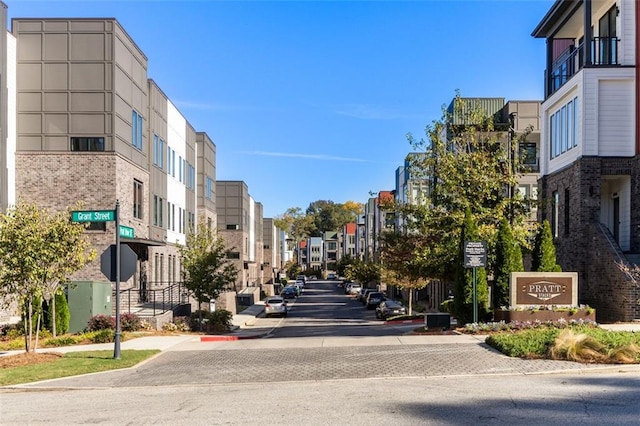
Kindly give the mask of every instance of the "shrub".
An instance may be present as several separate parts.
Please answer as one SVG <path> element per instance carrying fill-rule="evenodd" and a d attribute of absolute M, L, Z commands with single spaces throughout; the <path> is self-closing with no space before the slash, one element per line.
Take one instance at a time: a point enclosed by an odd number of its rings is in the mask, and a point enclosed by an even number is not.
<path fill-rule="evenodd" d="M 70 346 L 78 343 L 83 339 L 79 336 L 66 335 L 62 336 L 59 336 L 55 338 L 46 339 L 43 343 L 44 346 L 54 346 L 52 347 Z"/>
<path fill-rule="evenodd" d="M 69 329 L 70 319 L 70 314 L 68 305 L 66 297 L 64 294 L 55 294 L 55 318 L 56 334 L 63 334 L 67 333 Z M 47 326 L 49 330 L 53 330 L 53 324 L 54 318 L 51 316 L 52 306 L 50 303 L 48 306 L 49 312 L 47 316 L 48 318 Z"/>
<path fill-rule="evenodd" d="M 113 329 L 101 329 L 85 336 L 93 343 L 110 343 L 114 341 L 115 337 L 115 333 Z"/>
<path fill-rule="evenodd" d="M 452 314 L 453 306 L 453 299 L 447 299 L 441 303 L 439 308 L 440 312 Z"/>
<path fill-rule="evenodd" d="M 229 311 L 222 309 L 210 313 L 209 319 L 209 323 L 210 331 L 229 331 L 232 326 L 232 320 L 233 314 Z"/>
<path fill-rule="evenodd" d="M 186 332 L 191 330 L 189 322 L 189 317 L 183 316 L 177 316 L 179 317 L 174 317 L 173 322 L 175 324 L 177 331 L 181 331 Z"/>
<path fill-rule="evenodd" d="M 13 339 L 24 336 L 23 323 L 16 323 L 14 324 L 6 324 L 0 325 L 0 337 L 8 339 Z"/>
<path fill-rule="evenodd" d="M 120 315 L 120 322 L 122 331 L 130 332 L 137 331 L 141 329 L 141 320 L 136 314 L 130 313 L 125 313 Z"/>
<path fill-rule="evenodd" d="M 113 317 L 108 315 L 100 315 L 96 315 L 91 317 L 88 322 L 87 329 L 88 331 L 109 330 L 115 330 L 115 321 Z"/>

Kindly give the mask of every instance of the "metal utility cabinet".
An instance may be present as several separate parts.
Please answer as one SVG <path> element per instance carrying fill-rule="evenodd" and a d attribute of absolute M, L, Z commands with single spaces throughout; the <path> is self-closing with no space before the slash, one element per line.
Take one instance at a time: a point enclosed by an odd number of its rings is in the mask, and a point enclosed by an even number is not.
<path fill-rule="evenodd" d="M 89 319 L 93 316 L 102 314 L 112 316 L 112 287 L 111 283 L 88 281 L 73 281 L 68 286 L 67 290 L 70 315 L 70 320 L 69 333 L 75 333 L 82 332 L 87 326 Z"/>

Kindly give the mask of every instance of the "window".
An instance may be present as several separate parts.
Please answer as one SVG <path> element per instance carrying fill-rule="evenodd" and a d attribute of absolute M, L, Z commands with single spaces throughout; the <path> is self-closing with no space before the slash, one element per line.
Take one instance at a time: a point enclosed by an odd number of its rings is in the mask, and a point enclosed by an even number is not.
<path fill-rule="evenodd" d="M 71 151 L 105 151 L 105 141 L 104 137 L 70 137 L 71 147 Z"/>
<path fill-rule="evenodd" d="M 154 216 L 153 225 L 156 226 L 162 227 L 163 225 L 163 204 L 164 200 L 160 197 L 154 195 Z"/>
<path fill-rule="evenodd" d="M 183 163 L 182 156 L 179 156 L 178 162 L 179 172 L 178 171 L 179 181 L 182 183 L 184 183 L 183 169 Z"/>
<path fill-rule="evenodd" d="M 212 229 L 213 222 L 211 218 L 207 218 L 207 228 L 210 232 Z"/>
<path fill-rule="evenodd" d="M 134 179 L 133 186 L 133 217 L 137 219 L 143 219 L 143 186 L 142 182 Z"/>
<path fill-rule="evenodd" d="M 240 259 L 240 253 L 238 252 L 228 252 L 227 254 L 227 258 L 230 259 Z"/>
<path fill-rule="evenodd" d="M 213 180 L 209 177 L 207 175 L 206 179 L 205 188 L 205 197 L 210 200 L 212 200 L 213 190 Z"/>
<path fill-rule="evenodd" d="M 173 257 L 170 253 L 168 256 L 168 281 L 171 282 L 173 273 Z"/>
<path fill-rule="evenodd" d="M 160 280 L 158 281 L 163 281 L 164 277 L 164 254 L 160 254 L 160 265 L 159 276 Z"/>
<path fill-rule="evenodd" d="M 237 230 L 239 229 L 239 225 L 235 224 L 227 224 L 226 227 L 227 230 Z"/>
<path fill-rule="evenodd" d="M 168 146 L 167 147 L 167 174 L 169 174 L 173 177 L 175 177 L 175 150 L 174 150 Z"/>
<path fill-rule="evenodd" d="M 132 145 L 138 149 L 142 151 L 143 122 L 142 117 L 137 111 L 133 110 L 132 113 Z"/>
<path fill-rule="evenodd" d="M 159 255 L 157 252 L 154 257 L 154 269 L 155 281 L 161 281 L 161 276 L 159 275 L 160 267 L 160 260 Z"/>
<path fill-rule="evenodd" d="M 187 164 L 188 169 L 187 174 L 187 180 L 186 184 L 187 188 L 191 189 L 195 189 L 195 169 L 193 165 Z"/>
<path fill-rule="evenodd" d="M 550 115 L 549 138 L 550 160 L 578 146 L 577 131 L 577 96 L 575 98 L 552 114 Z"/>
<path fill-rule="evenodd" d="M 167 229 L 170 230 L 171 230 L 171 225 L 173 216 L 172 214 L 172 210 L 173 204 L 167 201 Z"/>
<path fill-rule="evenodd" d="M 180 233 L 184 233 L 184 211 L 180 206 L 178 209 L 178 216 L 179 214 L 178 221 L 178 232 Z"/>

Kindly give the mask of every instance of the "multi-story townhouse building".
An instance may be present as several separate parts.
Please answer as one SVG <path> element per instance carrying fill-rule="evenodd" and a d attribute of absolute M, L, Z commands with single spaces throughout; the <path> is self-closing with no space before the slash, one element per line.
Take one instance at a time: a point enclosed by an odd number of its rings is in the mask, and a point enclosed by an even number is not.
<path fill-rule="evenodd" d="M 298 265 L 300 265 L 304 271 L 308 268 L 308 259 L 310 259 L 310 256 L 308 252 L 308 240 L 298 242 L 296 244 L 294 240 L 295 248 L 295 252 L 297 256 Z"/>
<path fill-rule="evenodd" d="M 253 226 L 253 238 L 255 250 L 254 256 L 255 268 L 253 270 L 255 274 L 250 280 L 251 284 L 254 285 L 261 286 L 264 282 L 264 250 L 263 207 L 262 203 L 254 201 L 254 205 L 252 217 L 254 225 Z"/>
<path fill-rule="evenodd" d="M 225 241 L 230 249 L 229 256 L 233 261 L 239 272 L 234 290 L 239 291 L 246 287 L 260 285 L 262 261 L 262 235 L 257 236 L 257 232 L 262 232 L 262 205 L 256 202 L 249 194 L 247 184 L 242 181 L 225 181 L 217 180 L 216 185 L 216 196 L 218 227 L 218 233 Z"/>
<path fill-rule="evenodd" d="M 197 220 L 204 223 L 212 230 L 217 228 L 216 189 L 216 146 L 205 132 L 196 132 L 196 150 L 197 162 L 196 166 L 197 178 L 197 212 L 198 216 Z M 178 172 L 183 173 L 184 164 L 180 164 Z"/>
<path fill-rule="evenodd" d="M 626 321 L 640 318 L 639 289 L 636 283 L 619 270 L 618 264 L 637 263 L 640 244 L 640 134 L 638 127 L 640 90 L 637 77 L 639 54 L 638 38 L 639 6 L 635 0 L 557 0 L 533 31 L 532 36 L 546 39 L 546 63 L 541 127 L 542 131 L 540 160 L 541 172 L 539 195 L 543 204 L 539 217 L 550 221 L 555 241 L 558 261 L 565 271 L 577 271 L 579 276 L 579 301 L 595 307 L 598 321 Z"/>
<path fill-rule="evenodd" d="M 341 256 L 348 256 L 352 258 L 356 258 L 357 242 L 357 223 L 348 223 L 344 225 L 342 232 L 342 238 L 343 242 L 342 247 Z"/>
<path fill-rule="evenodd" d="M 15 92 L 16 66 L 16 39 L 7 29 L 7 6 L 0 1 L 0 75 L 5 77 L 0 79 L 0 211 L 5 212 L 8 206 L 15 203 L 15 108 L 16 96 Z"/>
<path fill-rule="evenodd" d="M 306 240 L 306 254 L 307 252 L 306 261 L 306 270 L 314 270 L 318 271 L 322 270 L 324 264 L 323 255 L 324 250 L 322 237 L 311 237 Z"/>
<path fill-rule="evenodd" d="M 134 238 L 122 238 L 138 255 L 137 274 L 122 287 L 139 289 L 143 299 L 149 292 L 180 280 L 178 245 L 183 244 L 189 224 L 194 224 L 196 211 L 196 132 L 153 80 L 147 78 L 147 58 L 116 20 L 81 18 L 29 19 L 15 18 L 12 22 L 12 34 L 16 42 L 16 98 L 15 195 L 56 211 L 82 201 L 86 209 L 113 210 L 117 200 L 120 204 L 121 224 L 134 229 Z M 99 253 L 114 242 L 115 226 L 113 222 L 90 223 L 87 233 Z M 104 281 L 98 259 L 76 274 L 72 279 Z"/>
<path fill-rule="evenodd" d="M 357 216 L 356 226 L 355 253 L 356 257 L 361 260 L 364 260 L 367 247 L 367 238 L 366 215 L 362 214 Z"/>
<path fill-rule="evenodd" d="M 287 233 L 285 230 L 279 229 L 278 232 L 279 236 L 280 258 L 280 268 L 283 269 L 285 264 L 290 261 L 293 261 L 295 257 L 294 254 L 296 250 L 295 244 L 293 240 Z"/>
<path fill-rule="evenodd" d="M 263 248 L 264 252 L 263 259 L 263 283 L 268 284 L 273 284 L 277 282 L 279 273 L 282 269 L 281 263 L 281 235 L 272 218 L 263 218 Z"/>
<path fill-rule="evenodd" d="M 363 256 L 364 260 L 370 261 L 374 260 L 375 242 L 377 239 L 375 224 L 376 197 L 370 197 L 364 207 L 364 243 L 363 247 L 364 251 Z"/>
<path fill-rule="evenodd" d="M 414 163 L 425 155 L 422 153 L 409 153 L 406 157 L 403 165 L 397 168 L 395 174 L 395 202 L 400 205 L 405 204 L 414 205 L 425 204 L 427 199 L 429 186 L 429 180 L 425 173 L 417 173 L 416 170 L 420 165 Z M 395 229 L 402 230 L 404 225 L 404 220 L 401 215 L 397 215 L 395 222 Z"/>
<path fill-rule="evenodd" d="M 336 231 L 326 231 L 323 236 L 323 265 L 322 269 L 326 272 L 328 271 L 335 272 L 337 266 L 336 264 L 340 257 L 340 244 L 341 236 L 340 232 Z"/>

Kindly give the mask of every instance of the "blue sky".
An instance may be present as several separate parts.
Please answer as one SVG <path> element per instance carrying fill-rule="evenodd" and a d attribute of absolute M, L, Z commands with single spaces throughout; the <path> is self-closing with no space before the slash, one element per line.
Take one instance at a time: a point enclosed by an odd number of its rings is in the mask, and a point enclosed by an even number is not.
<path fill-rule="evenodd" d="M 425 125 L 440 118 L 442 105 L 450 102 L 458 89 L 463 97 L 503 97 L 507 100 L 542 100 L 545 41 L 530 37 L 533 29 L 551 7 L 554 0 L 338 1 L 96 1 L 57 1 L 5 0 L 10 17 L 115 17 L 148 57 L 148 72 L 196 130 L 206 132 L 217 145 L 217 180 L 245 180 L 254 199 L 264 204 L 264 217 L 278 216 L 289 207 L 305 208 L 314 200 L 366 202 L 372 192 L 394 189 L 394 172 L 411 149 L 405 135 L 423 138 Z"/>

